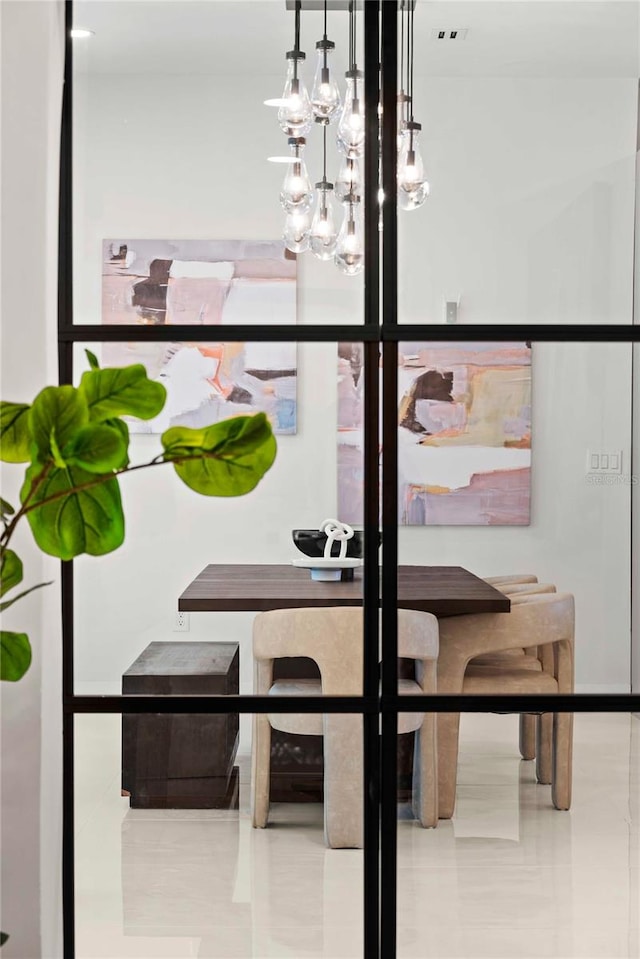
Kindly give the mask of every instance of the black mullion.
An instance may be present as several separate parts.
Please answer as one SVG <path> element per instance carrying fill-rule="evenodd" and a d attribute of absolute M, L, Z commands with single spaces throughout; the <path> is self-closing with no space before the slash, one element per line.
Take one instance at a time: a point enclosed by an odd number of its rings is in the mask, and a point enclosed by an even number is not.
<path fill-rule="evenodd" d="M 63 828 L 62 873 L 63 939 L 63 951 L 64 959 L 74 959 L 75 955 L 75 782 L 74 755 L 74 738 L 75 716 L 73 712 L 63 712 Z"/>
<path fill-rule="evenodd" d="M 229 342 L 247 341 L 272 342 L 304 342 L 379 341 L 379 329 L 362 325 L 324 325 L 316 324 L 255 326 L 241 325 L 218 326 L 189 324 L 148 326 L 126 325 L 76 324 L 59 332 L 59 342 L 148 342 L 187 341 L 218 342 L 222 339 Z"/>
<path fill-rule="evenodd" d="M 397 696 L 397 563 L 398 559 L 397 538 L 397 343 L 385 340 L 385 329 L 397 325 L 397 188 L 396 184 L 397 34 L 398 0 L 382 0 L 382 186 L 384 193 L 382 251 L 383 270 L 382 313 L 383 356 L 382 375 L 382 556 L 382 695 L 381 776 L 381 867 L 382 871 L 380 949 L 384 959 L 396 956 L 397 936 L 397 738 L 398 712 L 384 708 L 387 696 Z"/>
<path fill-rule="evenodd" d="M 73 342 L 63 342 L 62 333 L 73 325 L 72 170 L 73 134 L 72 96 L 73 92 L 73 57 L 71 31 L 73 23 L 73 0 L 65 0 L 65 55 L 61 123 L 59 184 L 58 275 L 58 356 L 59 378 L 61 383 L 72 383 Z M 73 959 L 75 952 L 75 848 L 74 822 L 75 800 L 74 745 L 74 715 L 66 712 L 63 705 L 63 806 L 62 853 L 63 952 L 65 959 Z M 63 660 L 63 704 L 74 689 L 73 655 L 73 563 L 61 563 L 61 593 Z"/>
<path fill-rule="evenodd" d="M 561 694 L 461 694 L 403 697 L 396 694 L 381 697 L 383 712 L 524 712 L 640 712 L 640 693 L 603 694 L 587 693 Z M 272 697 L 245 695 L 237 696 L 115 695 L 99 696 L 71 696 L 64 704 L 65 713 L 97 714 L 190 712 L 219 714 L 232 712 L 313 713 L 318 713 L 318 698 L 307 696 Z M 342 697 L 326 696 L 322 698 L 323 713 L 377 715 L 381 709 L 378 697 L 346 696 Z"/>
<path fill-rule="evenodd" d="M 191 325 L 178 326 L 170 325 L 148 326 L 124 325 L 77 324 L 59 331 L 59 342 L 117 342 L 122 340 L 147 342 L 185 340 L 219 341 L 222 333 L 226 341 L 259 340 L 263 342 L 334 342 L 347 341 L 376 342 L 380 339 L 398 342 L 407 339 L 433 341 L 466 341 L 471 340 L 492 341 L 587 342 L 640 342 L 640 324 L 594 324 L 590 326 L 565 324 L 476 324 L 472 325 L 424 324 L 402 324 L 385 322 L 382 332 L 366 325 L 329 325 L 307 324 L 291 326 L 275 325 L 265 327 L 233 325 L 223 327 Z"/>
<path fill-rule="evenodd" d="M 485 324 L 461 325 L 437 324 L 404 324 L 386 325 L 382 333 L 383 340 L 399 342 L 407 339 L 417 341 L 494 341 L 573 342 L 640 342 L 640 325 L 607 324 L 595 324 L 591 326 L 564 324 L 527 324 L 522 325 L 506 324 L 495 325 Z"/>
<path fill-rule="evenodd" d="M 559 694 L 464 694 L 436 694 L 429 696 L 401 697 L 397 695 L 383 697 L 383 709 L 396 710 L 400 712 L 426 711 L 431 712 L 514 712 L 572 712 L 576 713 L 595 712 L 636 712 L 640 710 L 640 694 L 636 693 L 605 694 L 585 693 Z"/>
<path fill-rule="evenodd" d="M 63 701 L 74 695 L 74 618 L 73 614 L 74 600 L 74 591 L 73 560 L 60 563 L 61 575 L 60 583 L 61 587 L 62 636 L 62 663 Z M 59 378 L 60 384 L 71 384 L 73 377 L 73 342 L 58 343 L 58 356 Z M 65 323 L 64 313 L 59 312 L 60 323 Z"/>
<path fill-rule="evenodd" d="M 274 696 L 245 694 L 237 695 L 140 695 L 113 695 L 101 696 L 83 695 L 70 697 L 64 704 L 64 712 L 100 714 L 135 713 L 209 713 L 213 714 L 236 713 L 248 714 L 255 713 L 269 713 L 288 714 L 292 713 L 315 714 L 319 711 L 318 696 L 304 695 Z M 379 697 L 349 696 L 322 696 L 322 713 L 379 715 Z"/>
<path fill-rule="evenodd" d="M 78 324 L 59 330 L 59 343 L 76 342 L 161 342 L 183 340 L 219 341 L 222 335 L 229 342 L 258 340 L 262 342 L 331 342 L 350 341 L 371 342 L 376 341 L 399 342 L 406 339 L 432 341 L 494 341 L 575 342 L 640 342 L 640 324 L 594 324 L 590 326 L 563 324 L 495 324 L 452 325 L 444 324 L 399 324 L 386 321 L 382 332 L 366 325 L 331 325 L 305 324 L 292 326 L 276 325 L 262 327 L 233 325 L 223 327 L 190 325 L 179 326 L 169 325 L 157 326 Z M 383 217 L 388 201 L 384 200 Z"/>
<path fill-rule="evenodd" d="M 363 514 L 364 526 L 363 626 L 363 691 L 365 698 L 376 700 L 376 711 L 363 716 L 364 818 L 363 853 L 363 872 L 364 957 L 376 959 L 380 956 L 380 862 L 379 858 L 380 826 L 379 790 L 380 776 L 378 690 L 379 579 L 378 550 L 379 515 L 379 367 L 380 275 L 378 194 L 379 180 L 379 3 L 371 1 L 364 5 L 364 88 L 365 110 L 364 181 L 364 233 L 365 255 L 364 284 L 364 328 L 372 338 L 364 344 L 364 469 Z"/>
<path fill-rule="evenodd" d="M 71 328 L 73 324 L 73 276 L 72 272 L 73 256 L 72 206 L 73 172 L 72 158 L 73 154 L 73 80 L 73 60 L 72 39 L 70 33 L 73 21 L 73 0 L 65 0 L 65 56 L 61 113 L 59 187 L 58 256 L 58 323 L 59 343 L 62 330 Z M 60 376 L 62 382 L 66 382 L 61 369 Z"/>

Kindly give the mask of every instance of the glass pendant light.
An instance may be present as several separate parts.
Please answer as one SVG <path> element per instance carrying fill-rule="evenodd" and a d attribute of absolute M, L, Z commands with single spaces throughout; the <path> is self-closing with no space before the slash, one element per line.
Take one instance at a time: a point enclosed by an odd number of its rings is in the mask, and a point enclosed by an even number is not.
<path fill-rule="evenodd" d="M 354 68 L 345 74 L 347 80 L 344 104 L 338 126 L 337 141 L 340 151 L 346 156 L 352 158 L 362 157 L 364 150 L 364 100 L 362 96 L 363 72 Z"/>
<path fill-rule="evenodd" d="M 429 194 L 429 185 L 424 174 L 424 166 L 419 144 L 419 135 L 422 128 L 420 124 L 414 121 L 414 86 L 413 82 L 414 64 L 414 8 L 408 11 L 407 38 L 407 82 L 408 96 L 401 91 L 403 102 L 403 113 L 405 104 L 410 118 L 401 122 L 400 145 L 397 164 L 397 186 L 398 204 L 401 209 L 409 211 L 420 208 Z"/>
<path fill-rule="evenodd" d="M 321 181 L 316 184 L 316 208 L 310 232 L 310 245 L 312 253 L 321 260 L 328 260 L 333 258 L 336 248 L 337 235 L 334 222 L 332 195 L 333 191 L 333 184 L 327 181 L 326 172 L 326 130 L 329 122 L 328 118 L 317 118 L 316 122 L 323 124 L 323 176 Z"/>
<path fill-rule="evenodd" d="M 418 140 L 421 129 L 421 125 L 412 121 L 407 121 L 401 135 L 401 147 L 398 162 L 397 176 L 398 192 L 398 204 L 404 210 L 414 210 L 423 204 L 429 194 L 429 185 L 424 175 L 424 167 Z"/>
<path fill-rule="evenodd" d="M 343 202 L 347 195 L 351 193 L 356 194 L 361 194 L 362 190 L 362 176 L 358 159 L 349 157 L 343 157 L 339 172 L 335 184 L 335 197 Z"/>
<path fill-rule="evenodd" d="M 337 239 L 335 258 L 336 266 L 347 275 L 352 276 L 361 272 L 364 267 L 364 235 L 360 196 L 351 193 L 344 204 L 345 214 Z"/>
<path fill-rule="evenodd" d="M 310 233 L 310 245 L 312 253 L 321 260 L 328 260 L 332 259 L 336 250 L 337 239 L 332 202 L 333 184 L 324 179 L 316 184 L 317 196 L 317 203 Z"/>
<path fill-rule="evenodd" d="M 345 75 L 347 81 L 343 108 L 338 125 L 337 142 L 339 150 L 348 158 L 358 158 L 362 156 L 364 151 L 365 119 L 364 112 L 363 81 L 363 72 L 357 69 L 356 58 L 356 18 L 353 0 L 350 1 L 349 8 L 349 56 L 350 68 Z"/>
<path fill-rule="evenodd" d="M 327 0 L 324 0 L 324 31 L 322 40 L 316 42 L 317 59 L 315 77 L 311 97 L 311 104 L 314 116 L 332 121 L 339 115 L 341 104 L 341 98 L 337 83 L 331 75 L 328 63 L 329 58 L 335 48 L 335 44 L 327 38 Z"/>
<path fill-rule="evenodd" d="M 313 201 L 313 193 L 303 154 L 306 141 L 303 137 L 290 137 L 288 143 L 292 152 L 292 157 L 287 169 L 280 194 L 281 205 L 288 213 L 297 212 L 309 212 Z"/>
<path fill-rule="evenodd" d="M 308 250 L 310 241 L 309 235 L 310 223 L 310 212 L 297 210 L 287 214 L 285 221 L 283 233 L 283 238 L 287 249 L 294 253 L 301 253 Z"/>
<path fill-rule="evenodd" d="M 300 19 L 301 1 L 297 0 L 295 10 L 295 30 L 294 49 L 287 52 L 286 57 L 288 64 L 287 75 L 280 107 L 278 113 L 278 119 L 282 130 L 289 136 L 302 136 L 310 130 L 313 115 L 309 96 L 303 81 L 299 77 L 299 66 L 305 59 L 305 53 L 300 50 Z"/>

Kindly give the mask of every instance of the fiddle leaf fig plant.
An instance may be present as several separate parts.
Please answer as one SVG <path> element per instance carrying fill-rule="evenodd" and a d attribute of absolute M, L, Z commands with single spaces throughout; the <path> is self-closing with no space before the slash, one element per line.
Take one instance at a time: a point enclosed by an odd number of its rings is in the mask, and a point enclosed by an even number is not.
<path fill-rule="evenodd" d="M 147 463 L 129 464 L 129 430 L 124 416 L 152 419 L 162 410 L 167 395 L 164 386 L 149 379 L 144 366 L 138 364 L 116 369 L 101 369 L 94 354 L 86 350 L 90 369 L 83 374 L 78 388 L 68 385 L 44 388 L 30 404 L 0 401 L 0 459 L 6 463 L 27 464 L 18 508 L 0 497 L 0 598 L 14 591 L 23 580 L 23 563 L 9 545 L 20 521 L 26 518 L 38 547 L 46 553 L 66 561 L 82 554 L 103 555 L 117 549 L 125 539 L 125 522 L 119 486 L 120 478 L 135 471 L 171 464 L 179 477 L 190 489 L 207 496 L 240 496 L 252 491 L 274 462 L 277 446 L 266 414 L 233 417 L 203 429 L 172 427 L 161 436 L 162 452 Z M 0 634 L 0 680 L 19 681 L 31 663 L 31 649 L 27 634 L 2 630 Z M 39 583 L 0 602 L 0 613 L 33 591 L 49 583 Z"/>

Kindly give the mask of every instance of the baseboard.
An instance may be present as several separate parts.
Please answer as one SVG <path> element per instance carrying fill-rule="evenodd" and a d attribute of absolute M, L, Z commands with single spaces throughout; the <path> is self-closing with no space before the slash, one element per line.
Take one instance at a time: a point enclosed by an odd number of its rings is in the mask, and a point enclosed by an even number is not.
<path fill-rule="evenodd" d="M 575 693 L 582 694 L 630 694 L 630 684 L 582 684 L 576 683 L 575 688 Z"/>

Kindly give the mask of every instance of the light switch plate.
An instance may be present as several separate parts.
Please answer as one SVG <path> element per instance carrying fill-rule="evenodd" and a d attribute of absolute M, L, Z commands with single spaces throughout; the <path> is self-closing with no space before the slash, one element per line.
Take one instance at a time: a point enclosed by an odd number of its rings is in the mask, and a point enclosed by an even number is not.
<path fill-rule="evenodd" d="M 588 450 L 586 460 L 586 474 L 620 474 L 622 471 L 622 450 Z"/>

